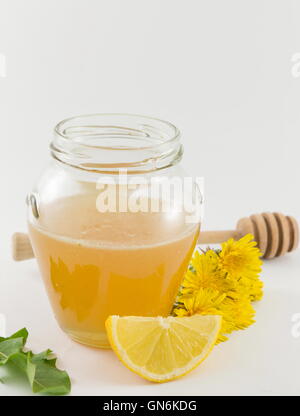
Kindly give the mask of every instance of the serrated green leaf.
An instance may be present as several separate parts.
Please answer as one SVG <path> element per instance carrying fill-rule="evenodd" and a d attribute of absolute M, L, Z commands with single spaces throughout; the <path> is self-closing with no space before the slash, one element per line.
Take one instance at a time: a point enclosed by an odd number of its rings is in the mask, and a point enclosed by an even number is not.
<path fill-rule="evenodd" d="M 41 352 L 42 353 L 34 354 L 32 352 L 32 358 L 33 362 L 36 362 L 42 360 L 49 360 L 49 361 L 53 359 L 54 357 L 53 351 L 49 349 L 46 350 Z"/>
<path fill-rule="evenodd" d="M 41 359 L 36 360 L 34 356 L 30 352 L 27 356 L 27 375 L 33 391 L 35 393 L 43 393 L 59 395 L 68 394 L 71 388 L 71 383 L 68 374 L 64 371 L 57 369 L 53 364 L 53 360 Z"/>
<path fill-rule="evenodd" d="M 38 354 L 32 354 L 31 361 L 36 364 L 37 363 L 42 360 L 46 361 L 45 362 L 45 364 L 47 364 L 50 366 L 55 367 L 57 359 L 52 350 L 48 349 Z"/>
<path fill-rule="evenodd" d="M 66 372 L 56 368 L 56 358 L 53 353 L 52 350 L 48 349 L 38 354 L 35 354 L 31 351 L 25 351 L 24 347 L 28 337 L 28 331 L 24 328 L 7 338 L 0 337 L 0 366 L 10 362 L 27 375 L 27 377 L 34 393 L 38 393 L 58 395 L 68 394 L 70 392 L 71 386 L 70 378 Z"/>

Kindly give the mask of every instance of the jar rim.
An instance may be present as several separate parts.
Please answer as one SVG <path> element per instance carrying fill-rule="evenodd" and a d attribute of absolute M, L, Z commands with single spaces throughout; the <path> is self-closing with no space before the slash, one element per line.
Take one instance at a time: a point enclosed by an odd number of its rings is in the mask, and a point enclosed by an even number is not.
<path fill-rule="evenodd" d="M 181 158 L 183 150 L 180 141 L 180 130 L 170 122 L 144 115 L 124 113 L 94 113 L 67 118 L 58 123 L 54 129 L 54 138 L 50 146 L 52 157 L 66 164 L 88 170 L 100 170 L 111 171 L 117 168 L 127 168 L 133 170 L 157 170 L 177 163 Z"/>
<path fill-rule="evenodd" d="M 65 134 L 63 129 L 66 123 L 82 119 L 86 119 L 96 117 L 113 117 L 124 116 L 130 118 L 135 118 L 144 119 L 149 121 L 158 122 L 167 126 L 171 129 L 173 129 L 174 135 L 164 142 L 166 143 L 170 141 L 175 140 L 181 135 L 180 130 L 173 124 L 168 121 L 158 118 L 139 114 L 133 113 L 90 113 L 88 114 L 82 114 L 77 116 L 73 116 L 65 119 L 61 121 L 55 126 L 54 130 L 55 134 L 67 139 L 70 138 L 68 134 Z M 94 147 L 106 149 L 106 146 L 96 146 Z M 148 148 L 156 146 L 153 145 Z M 141 147 L 136 147 L 139 148 Z"/>

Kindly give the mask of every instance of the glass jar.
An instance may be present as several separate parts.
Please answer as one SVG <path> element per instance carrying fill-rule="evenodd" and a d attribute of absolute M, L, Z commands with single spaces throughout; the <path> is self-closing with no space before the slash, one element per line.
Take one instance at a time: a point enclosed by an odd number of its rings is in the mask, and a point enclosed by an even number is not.
<path fill-rule="evenodd" d="M 198 186 L 188 178 L 178 164 L 182 155 L 179 130 L 170 123 L 149 117 L 121 114 L 97 114 L 71 118 L 60 122 L 55 129 L 51 149 L 52 160 L 28 198 L 28 223 L 31 242 L 55 316 L 61 328 L 73 339 L 81 343 L 95 347 L 109 347 L 105 331 L 105 320 L 110 315 L 165 316 L 170 314 L 173 303 L 197 241 L 200 223 L 201 194 Z"/>

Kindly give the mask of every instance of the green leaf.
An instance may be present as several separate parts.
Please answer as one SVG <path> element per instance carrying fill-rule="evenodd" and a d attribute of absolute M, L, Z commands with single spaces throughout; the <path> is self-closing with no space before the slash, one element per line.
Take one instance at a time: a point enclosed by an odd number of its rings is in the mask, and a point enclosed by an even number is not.
<path fill-rule="evenodd" d="M 38 354 L 33 354 L 31 360 L 31 361 L 35 364 L 42 360 L 45 360 L 45 363 L 55 368 L 57 359 L 55 356 L 52 350 L 48 349 Z"/>
<path fill-rule="evenodd" d="M 5 364 L 9 361 L 15 356 L 20 353 L 26 342 L 28 337 L 28 332 L 26 328 L 22 328 L 22 329 L 13 334 L 9 337 L 6 338 L 0 337 L 0 365 L 4 365 Z"/>
<path fill-rule="evenodd" d="M 14 366 L 18 367 L 18 369 L 25 373 L 26 373 L 27 365 L 27 360 L 26 353 L 25 353 L 22 351 L 21 351 L 11 356 L 9 362 L 13 364 Z"/>
<path fill-rule="evenodd" d="M 55 357 L 52 350 L 48 349 L 40 353 L 37 354 L 33 354 L 32 352 L 32 360 L 33 362 L 37 362 L 41 360 L 46 360 L 50 361 Z"/>
<path fill-rule="evenodd" d="M 23 338 L 17 338 L 13 339 L 8 339 L 0 342 L 0 365 L 4 365 L 5 364 L 16 354 L 20 352 L 23 347 Z"/>
<path fill-rule="evenodd" d="M 22 328 L 22 329 L 18 331 L 9 337 L 9 339 L 19 338 L 23 338 L 23 346 L 25 345 L 28 338 L 28 332 L 26 328 Z"/>
<path fill-rule="evenodd" d="M 5 338 L 4 337 L 0 337 L 0 342 L 12 339 L 19 338 L 23 338 L 23 346 L 24 346 L 27 340 L 28 336 L 28 332 L 26 328 L 22 328 L 22 329 L 13 334 L 9 337 Z"/>
<path fill-rule="evenodd" d="M 43 393 L 59 395 L 68 394 L 71 388 L 71 383 L 68 374 L 64 371 L 60 370 L 56 368 L 53 359 L 44 359 L 36 358 L 30 351 L 27 355 L 27 375 L 33 391 L 35 393 Z"/>
<path fill-rule="evenodd" d="M 11 363 L 24 373 L 25 373 L 31 386 L 33 392 L 38 393 L 58 395 L 68 394 L 71 389 L 71 380 L 66 372 L 56 368 L 56 358 L 51 350 L 48 349 L 38 354 L 35 354 L 31 351 L 25 351 L 24 347 L 28 337 L 28 331 L 24 328 L 7 338 L 0 337 L 0 365 Z"/>

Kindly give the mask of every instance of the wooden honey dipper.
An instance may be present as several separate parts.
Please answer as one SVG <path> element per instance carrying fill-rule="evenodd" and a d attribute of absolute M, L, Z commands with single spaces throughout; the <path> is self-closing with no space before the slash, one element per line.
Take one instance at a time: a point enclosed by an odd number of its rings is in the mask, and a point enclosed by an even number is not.
<path fill-rule="evenodd" d="M 263 258 L 268 259 L 281 256 L 296 249 L 299 242 L 299 228 L 296 219 L 290 216 L 286 216 L 280 213 L 264 213 L 260 214 L 256 214 L 240 219 L 237 224 L 236 230 L 214 231 L 207 231 L 201 232 L 198 240 L 198 244 L 204 244 L 221 243 L 231 238 L 238 239 L 249 233 L 253 235 L 254 239 L 257 243 Z M 13 246 L 13 260 L 20 261 L 35 257 L 28 235 L 23 233 L 15 233 L 12 240 Z"/>
<path fill-rule="evenodd" d="M 220 231 L 209 231 L 201 233 L 198 242 L 199 244 L 208 243 L 221 243 L 231 238 L 238 239 L 249 233 L 253 235 L 262 254 L 262 258 L 269 259 L 281 256 L 296 249 L 298 247 L 299 239 L 299 228 L 296 219 L 290 216 L 286 216 L 280 213 L 268 213 L 256 214 L 240 219 L 236 226 L 236 230 Z"/>

